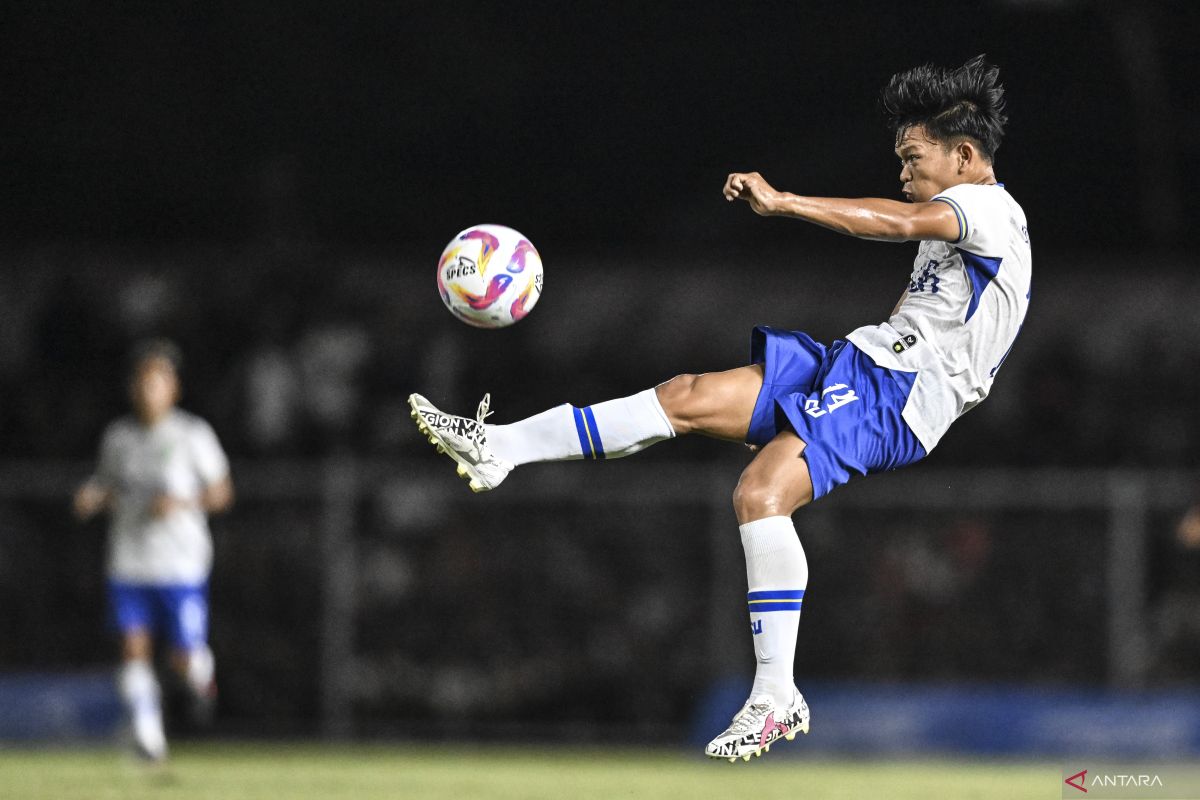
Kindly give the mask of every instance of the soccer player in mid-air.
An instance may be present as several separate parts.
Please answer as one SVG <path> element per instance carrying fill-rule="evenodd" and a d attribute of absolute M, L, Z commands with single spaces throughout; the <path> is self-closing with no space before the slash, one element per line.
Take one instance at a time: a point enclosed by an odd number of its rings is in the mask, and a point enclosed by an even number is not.
<path fill-rule="evenodd" d="M 207 584 L 212 558 L 212 543 L 205 516 L 226 510 L 234 500 L 228 461 L 211 427 L 204 420 L 176 408 L 180 393 L 178 347 L 164 340 L 152 340 L 134 349 L 129 387 L 134 414 L 112 422 L 103 435 L 97 471 L 77 491 L 74 502 L 76 515 L 83 521 L 105 510 L 111 515 L 108 549 L 108 585 L 113 614 L 122 639 L 122 661 L 117 684 L 129 714 L 137 753 L 150 761 L 161 762 L 167 755 L 159 688 L 153 666 L 152 639 L 163 636 L 170 645 L 170 665 L 191 693 L 194 710 L 202 717 L 210 714 L 215 697 L 214 660 L 207 643 L 208 615 Z"/>
<path fill-rule="evenodd" d="M 1024 212 L 995 176 L 994 160 L 1006 120 L 998 69 L 979 56 L 954 69 L 921 66 L 893 76 L 881 93 L 882 107 L 893 133 L 903 200 L 808 197 L 776 190 L 757 172 L 730 174 L 722 190 L 727 201 L 743 200 L 759 215 L 791 217 L 859 238 L 920 244 L 908 284 L 887 322 L 864 326 L 826 347 L 801 332 L 758 327 L 751 334 L 751 364 L 721 372 L 678 376 L 640 394 L 580 408 L 565 404 L 509 425 L 485 424 L 489 401 L 486 395 L 474 420 L 444 413 L 418 394 L 409 399 L 421 431 L 458 463 L 458 472 L 476 492 L 496 488 L 514 467 L 531 462 L 622 457 L 669 438 L 693 432 L 750 445 L 758 450 L 732 493 L 749 577 L 748 609 L 758 667 L 748 701 L 706 748 L 707 755 L 734 760 L 760 754 L 776 741 L 809 730 L 809 710 L 792 677 L 799 617 L 809 570 L 790 515 L 856 475 L 895 469 L 925 458 L 955 419 L 985 399 L 1025 317 L 1030 295 L 1031 254 Z"/>

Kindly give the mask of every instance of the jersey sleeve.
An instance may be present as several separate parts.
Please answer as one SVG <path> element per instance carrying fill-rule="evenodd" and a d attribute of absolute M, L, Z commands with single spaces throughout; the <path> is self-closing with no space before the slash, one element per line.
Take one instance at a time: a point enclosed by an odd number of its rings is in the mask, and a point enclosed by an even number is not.
<path fill-rule="evenodd" d="M 944 203 L 952 208 L 958 221 L 959 229 L 959 238 L 950 244 L 965 251 L 985 255 L 991 255 L 985 252 L 990 241 L 995 238 L 997 223 L 997 210 L 990 187 L 972 184 L 960 184 L 944 191 L 935 196 L 932 201 Z"/>
<path fill-rule="evenodd" d="M 193 463 L 198 474 L 205 485 L 210 485 L 225 479 L 229 474 L 229 462 L 212 427 L 204 420 L 196 420 L 190 434 Z"/>

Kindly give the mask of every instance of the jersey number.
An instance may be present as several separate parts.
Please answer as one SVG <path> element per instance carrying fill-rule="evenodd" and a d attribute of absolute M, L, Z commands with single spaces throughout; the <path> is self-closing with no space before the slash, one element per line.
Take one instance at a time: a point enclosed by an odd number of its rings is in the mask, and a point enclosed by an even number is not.
<path fill-rule="evenodd" d="M 925 292 L 927 284 L 930 292 L 935 294 L 938 293 L 940 280 L 935 271 L 939 263 L 937 260 L 930 260 L 919 273 L 914 273 L 914 277 L 910 281 L 908 289 L 909 293 L 916 293 Z"/>

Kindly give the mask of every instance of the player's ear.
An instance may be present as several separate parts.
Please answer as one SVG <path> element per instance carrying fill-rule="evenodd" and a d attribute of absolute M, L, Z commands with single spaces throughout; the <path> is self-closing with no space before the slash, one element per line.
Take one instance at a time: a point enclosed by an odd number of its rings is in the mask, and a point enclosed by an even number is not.
<path fill-rule="evenodd" d="M 954 148 L 955 152 L 955 156 L 959 173 L 964 172 L 967 168 L 978 156 L 973 144 L 968 140 L 964 139 Z"/>

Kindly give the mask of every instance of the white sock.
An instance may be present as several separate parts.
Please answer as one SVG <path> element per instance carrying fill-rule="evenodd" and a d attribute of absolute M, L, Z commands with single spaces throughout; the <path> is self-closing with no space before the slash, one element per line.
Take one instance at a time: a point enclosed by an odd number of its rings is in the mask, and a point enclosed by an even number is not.
<path fill-rule="evenodd" d="M 202 644 L 189 651 L 187 673 L 186 678 L 191 691 L 198 696 L 206 695 L 211 687 L 215 670 L 215 662 L 210 647 Z"/>
<path fill-rule="evenodd" d="M 158 756 L 165 754 L 166 744 L 160 701 L 160 687 L 150 663 L 144 660 L 133 660 L 124 662 L 118 673 L 118 684 L 119 692 L 130 714 L 134 733 L 140 745 L 153 755 Z"/>
<path fill-rule="evenodd" d="M 750 522 L 739 526 L 746 559 L 748 583 L 748 604 L 757 663 L 756 675 L 750 697 L 771 696 L 779 706 L 788 704 L 793 700 L 794 684 L 793 669 L 801 605 L 808 578 L 807 561 L 791 518 L 786 516 L 773 516 Z"/>
<path fill-rule="evenodd" d="M 488 445 L 496 456 L 515 465 L 544 461 L 617 458 L 632 454 L 675 434 L 653 388 L 634 395 L 581 408 L 562 405 L 512 424 L 486 426 Z"/>

